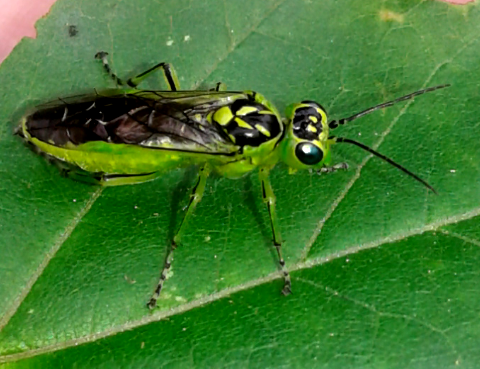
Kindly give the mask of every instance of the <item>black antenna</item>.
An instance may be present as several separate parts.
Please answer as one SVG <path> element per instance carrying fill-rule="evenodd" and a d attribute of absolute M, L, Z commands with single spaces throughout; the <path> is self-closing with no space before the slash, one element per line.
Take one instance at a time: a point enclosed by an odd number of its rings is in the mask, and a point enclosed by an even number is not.
<path fill-rule="evenodd" d="M 346 123 L 350 122 L 363 116 L 371 113 L 377 110 L 389 107 L 399 102 L 411 99 L 419 95 L 430 92 L 440 89 L 445 88 L 450 86 L 450 84 L 443 84 L 445 85 L 440 85 L 420 90 L 393 100 L 375 106 L 367 109 L 351 116 L 350 117 L 332 121 L 328 124 L 330 129 L 336 129 L 339 125 L 343 125 Z"/>
<path fill-rule="evenodd" d="M 391 159 L 378 152 L 371 148 L 357 141 L 346 138 L 338 137 L 333 137 L 333 136 L 328 139 L 333 139 L 340 143 L 349 143 L 355 145 L 372 154 L 383 160 L 402 171 L 424 185 L 426 187 L 431 190 L 434 194 L 438 194 L 436 190 L 424 180 L 419 177 Z"/>

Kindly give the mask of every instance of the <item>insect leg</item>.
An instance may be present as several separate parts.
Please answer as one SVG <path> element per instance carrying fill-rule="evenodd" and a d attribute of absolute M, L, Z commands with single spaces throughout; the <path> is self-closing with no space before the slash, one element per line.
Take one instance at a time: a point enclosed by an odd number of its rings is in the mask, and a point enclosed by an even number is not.
<path fill-rule="evenodd" d="M 167 84 L 170 91 L 176 91 L 180 90 L 179 81 L 176 72 L 171 64 L 162 62 L 156 65 L 144 72 L 134 77 L 129 79 L 127 82 L 130 86 L 135 87 L 138 85 L 151 74 L 161 68 L 165 80 Z"/>
<path fill-rule="evenodd" d="M 111 69 L 109 65 L 108 58 L 107 60 L 108 53 L 103 51 L 99 51 L 95 56 L 96 59 L 100 59 L 106 72 L 118 85 L 122 86 L 126 84 L 123 80 L 118 77 Z"/>
<path fill-rule="evenodd" d="M 160 173 L 159 172 L 143 173 L 129 175 L 127 174 L 111 174 L 100 172 L 89 172 L 81 169 L 73 165 L 69 165 L 63 161 L 50 158 L 48 159 L 58 166 L 63 176 L 80 182 L 105 186 L 115 186 L 148 182 L 159 177 Z"/>
<path fill-rule="evenodd" d="M 329 173 L 335 172 L 339 170 L 347 170 L 348 168 L 348 164 L 346 163 L 339 163 L 329 167 L 323 167 L 315 171 L 316 174 Z"/>
<path fill-rule="evenodd" d="M 186 224 L 188 217 L 192 214 L 195 207 L 200 202 L 204 192 L 207 178 L 210 172 L 209 166 L 207 164 L 201 168 L 197 182 L 192 191 L 185 215 L 171 243 L 170 251 L 169 249 L 164 266 L 158 283 L 153 295 L 147 305 L 149 309 L 154 308 L 159 297 L 173 260 L 173 254 L 179 243 Z"/>
<path fill-rule="evenodd" d="M 101 60 L 106 71 L 114 80 L 117 84 L 122 86 L 127 85 L 131 87 L 136 87 L 144 80 L 154 72 L 160 69 L 162 70 L 165 80 L 168 86 L 169 90 L 173 91 L 177 91 L 180 89 L 179 82 L 177 75 L 172 65 L 168 63 L 159 63 L 146 71 L 136 76 L 124 81 L 117 76 L 111 69 L 109 65 L 107 57 L 108 53 L 102 51 L 96 54 L 95 58 Z"/>
<path fill-rule="evenodd" d="M 282 256 L 281 249 L 281 240 L 279 232 L 278 222 L 275 209 L 276 209 L 276 200 L 269 179 L 269 170 L 265 168 L 261 168 L 259 171 L 259 175 L 262 187 L 262 195 L 263 199 L 267 206 L 269 213 L 271 224 L 274 245 L 276 248 L 279 260 L 280 269 L 284 279 L 284 286 L 281 292 L 285 295 L 291 294 L 291 281 L 290 276 L 285 266 L 285 262 Z"/>
<path fill-rule="evenodd" d="M 123 175 L 103 173 L 100 178 L 100 184 L 104 186 L 114 186 L 143 183 L 154 180 L 159 177 L 161 173 L 157 172 L 153 172 L 149 173 L 143 173 L 132 175 Z"/>
<path fill-rule="evenodd" d="M 210 91 L 226 91 L 226 86 L 225 84 L 221 82 L 217 82 L 217 83 L 214 88 L 211 88 Z"/>

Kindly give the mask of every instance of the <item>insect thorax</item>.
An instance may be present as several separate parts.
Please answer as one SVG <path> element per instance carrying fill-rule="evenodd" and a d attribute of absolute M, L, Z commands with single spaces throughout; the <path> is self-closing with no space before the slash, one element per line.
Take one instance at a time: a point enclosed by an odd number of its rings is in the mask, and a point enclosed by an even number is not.
<path fill-rule="evenodd" d="M 277 139 L 283 133 L 283 126 L 275 112 L 261 103 L 247 99 L 237 99 L 233 103 L 221 107 L 215 111 L 210 113 L 207 118 L 210 123 L 219 126 L 233 144 L 239 146 L 246 146 L 257 147 L 271 140 Z"/>

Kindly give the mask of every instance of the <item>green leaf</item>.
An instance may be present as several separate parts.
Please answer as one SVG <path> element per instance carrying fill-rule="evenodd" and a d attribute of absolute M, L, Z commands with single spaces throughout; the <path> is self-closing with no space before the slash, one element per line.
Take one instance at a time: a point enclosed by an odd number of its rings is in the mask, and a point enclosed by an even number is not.
<path fill-rule="evenodd" d="M 474 368 L 480 360 L 480 281 L 480 172 L 478 142 L 480 135 L 480 10 L 477 3 L 462 7 L 432 1 L 352 0 L 324 1 L 130 1 L 59 0 L 46 18 L 37 22 L 38 39 L 24 39 L 0 68 L 0 190 L 0 362 L 6 367 L 259 367 Z M 12 132 L 24 112 L 40 102 L 114 86 L 93 57 L 99 50 L 109 51 L 114 70 L 122 77 L 132 76 L 163 60 L 174 64 L 184 89 L 207 88 L 222 80 L 231 90 L 259 90 L 283 111 L 287 104 L 306 99 L 320 101 L 336 119 L 425 87 L 449 82 L 452 86 L 370 115 L 337 130 L 336 135 L 356 139 L 379 150 L 427 180 L 439 193 L 438 197 L 396 169 L 353 146 L 337 144 L 333 149 L 334 162 L 348 161 L 351 170 L 320 176 L 306 172 L 289 175 L 282 164 L 270 174 L 276 197 L 285 257 L 293 279 L 293 295 L 280 297 L 282 283 L 277 271 L 268 218 L 256 174 L 234 181 L 210 177 L 203 201 L 196 208 L 155 312 L 144 308 L 156 283 L 172 235 L 181 220 L 196 170 L 176 170 L 153 182 L 140 185 L 101 189 L 62 178 L 57 169 L 27 149 Z M 161 88 L 161 74 L 147 82 L 145 88 Z M 73 24 L 78 34 L 68 33 Z"/>

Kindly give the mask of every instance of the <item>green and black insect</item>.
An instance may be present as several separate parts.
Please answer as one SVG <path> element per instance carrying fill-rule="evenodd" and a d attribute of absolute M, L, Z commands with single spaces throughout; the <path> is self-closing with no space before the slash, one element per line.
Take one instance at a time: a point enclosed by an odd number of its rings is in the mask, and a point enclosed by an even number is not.
<path fill-rule="evenodd" d="M 275 208 L 275 199 L 269 179 L 269 172 L 280 160 L 292 170 L 311 169 L 322 173 L 346 168 L 345 164 L 331 165 L 330 147 L 336 143 L 347 143 L 355 145 L 384 160 L 415 179 L 430 190 L 436 192 L 428 183 L 399 164 L 359 142 L 346 138 L 331 136 L 330 130 L 368 114 L 422 94 L 449 86 L 442 85 L 420 90 L 391 101 L 370 108 L 346 118 L 329 122 L 324 108 L 314 101 L 303 101 L 289 106 L 286 111 L 286 118 L 282 119 L 276 108 L 262 95 L 253 91 L 225 91 L 221 82 L 213 90 L 195 91 L 180 90 L 177 76 L 171 64 L 160 63 L 141 74 L 124 82 L 111 71 L 104 51 L 96 55 L 109 75 L 121 86 L 129 86 L 125 89 L 108 89 L 94 94 L 72 97 L 41 105 L 23 118 L 17 132 L 39 151 L 62 165 L 65 174 L 74 179 L 106 186 L 140 183 L 155 179 L 172 169 L 194 165 L 199 167 L 199 177 L 194 187 L 183 220 L 173 238 L 155 291 L 147 306 L 151 308 L 155 307 L 173 259 L 173 253 L 179 244 L 186 227 L 186 222 L 203 195 L 208 175 L 212 171 L 229 178 L 238 178 L 258 168 L 263 199 L 268 209 L 273 237 L 284 282 L 282 293 L 286 295 L 291 292 L 291 282 L 281 251 L 281 241 Z M 169 87 L 168 91 L 137 89 L 138 84 L 157 70 L 161 70 Z"/>

